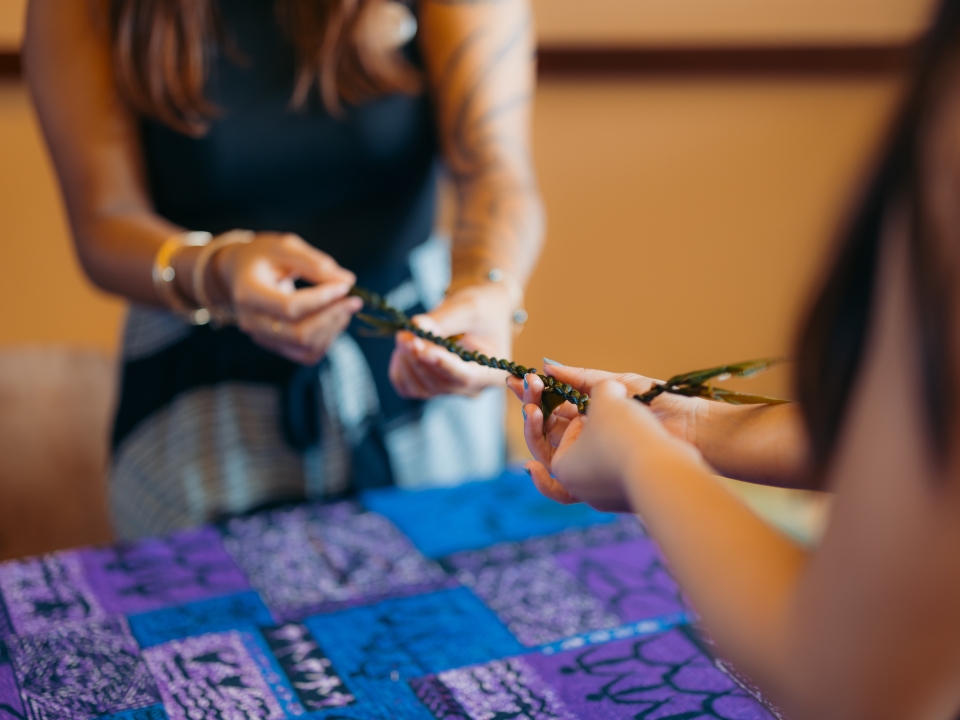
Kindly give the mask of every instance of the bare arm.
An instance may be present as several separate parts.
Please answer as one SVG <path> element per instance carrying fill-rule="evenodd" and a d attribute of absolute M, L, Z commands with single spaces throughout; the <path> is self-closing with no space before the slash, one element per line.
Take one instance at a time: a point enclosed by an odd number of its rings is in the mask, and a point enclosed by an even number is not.
<path fill-rule="evenodd" d="M 113 77 L 106 0 L 32 0 L 29 7 L 25 45 L 26 76 L 58 175 L 80 261 L 91 280 L 103 289 L 142 303 L 161 304 L 150 277 L 155 254 L 164 240 L 184 230 L 155 213 L 147 189 L 136 119 L 117 93 Z M 358 299 L 344 297 L 355 277 L 296 236 L 262 233 L 249 246 L 230 246 L 218 252 L 208 269 L 207 286 L 213 300 L 232 303 L 238 314 L 240 326 L 262 345 L 299 363 L 314 364 L 359 307 Z M 174 260 L 178 290 L 187 300 L 196 300 L 190 278 L 199 250 L 186 247 Z M 292 280 L 298 276 L 316 283 L 316 287 L 295 291 Z"/>
<path fill-rule="evenodd" d="M 426 0 L 421 8 L 422 44 L 439 123 L 443 153 L 458 195 L 457 219 L 453 232 L 453 286 L 478 280 L 491 268 L 501 268 L 525 285 L 539 254 L 542 237 L 542 212 L 531 159 L 530 126 L 535 79 L 535 50 L 531 11 L 527 0 Z"/>
<path fill-rule="evenodd" d="M 672 435 L 695 446 L 709 465 L 718 473 L 726 477 L 771 486 L 799 488 L 808 487 L 812 478 L 807 471 L 809 450 L 799 407 L 794 404 L 733 406 L 728 404 L 664 393 L 657 397 L 651 405 L 652 411 Z M 543 382 L 531 374 L 526 383 L 516 378 L 508 378 L 508 385 L 526 406 L 527 424 L 527 442 L 537 458 L 548 466 L 566 428 L 578 412 L 572 405 L 565 404 L 548 420 L 546 438 L 542 428 L 542 415 L 538 405 Z M 603 380 L 614 380 L 626 386 L 630 395 L 642 394 L 650 388 L 653 381 L 646 377 L 630 373 L 614 373 L 553 365 L 546 368 L 547 373 L 589 395 Z"/>
<path fill-rule="evenodd" d="M 154 214 L 147 191 L 135 120 L 115 92 L 110 55 L 106 1 L 32 0 L 29 6 L 24 51 L 26 77 L 58 175 L 80 261 L 90 278 L 102 288 L 140 302 L 158 303 L 150 275 L 153 258 L 162 241 L 183 229 Z"/>
<path fill-rule="evenodd" d="M 458 198 L 452 241 L 452 279 L 446 302 L 417 321 L 441 335 L 466 334 L 464 344 L 491 356 L 510 357 L 512 346 L 511 318 L 518 296 L 533 270 L 542 245 L 543 215 L 531 159 L 530 124 L 535 79 L 534 36 L 528 0 L 426 0 L 420 4 L 421 42 L 444 158 Z M 474 394 L 486 386 L 503 383 L 503 372 L 471 366 L 402 332 L 390 373 L 400 393 L 420 398 L 448 392 Z M 489 283 L 488 273 L 497 268 L 506 278 L 504 282 Z"/>

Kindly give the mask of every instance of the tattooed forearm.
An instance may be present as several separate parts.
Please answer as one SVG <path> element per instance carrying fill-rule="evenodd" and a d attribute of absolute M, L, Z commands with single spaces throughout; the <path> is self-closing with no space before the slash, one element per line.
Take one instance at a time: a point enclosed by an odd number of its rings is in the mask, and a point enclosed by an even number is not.
<path fill-rule="evenodd" d="M 534 84 L 533 30 L 529 6 L 525 0 L 429 0 L 421 7 L 427 18 L 423 39 L 438 116 L 445 158 L 457 194 L 457 220 L 453 230 L 453 283 L 474 281 L 493 267 L 504 269 L 524 283 L 539 253 L 542 231 L 542 216 L 529 145 L 529 126 Z M 430 9 L 430 5 L 468 5 L 472 7 L 447 7 Z M 445 29 L 447 38 L 436 37 Z"/>

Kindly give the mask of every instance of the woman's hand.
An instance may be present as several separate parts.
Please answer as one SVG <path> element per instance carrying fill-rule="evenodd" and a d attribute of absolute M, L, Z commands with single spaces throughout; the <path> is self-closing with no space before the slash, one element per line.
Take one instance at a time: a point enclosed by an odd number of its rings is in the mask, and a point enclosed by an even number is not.
<path fill-rule="evenodd" d="M 697 424 L 708 411 L 707 401 L 671 394 L 662 394 L 652 401 L 651 409 L 667 430 L 679 439 L 691 444 L 697 445 Z M 613 373 L 604 371 L 555 365 L 546 365 L 545 373 L 592 397 L 595 388 L 602 382 L 614 380 L 626 387 L 630 396 L 642 394 L 650 389 L 656 381 L 640 375 L 629 373 Z M 544 444 L 556 447 L 567 426 L 578 414 L 576 407 L 569 403 L 564 403 L 550 415 L 545 434 L 541 425 L 536 437 L 527 437 L 528 446 L 534 441 L 541 454 L 547 453 Z M 539 408 L 543 384 L 539 377 L 532 373 L 522 380 L 514 377 L 507 378 L 507 385 L 525 405 L 532 404 L 537 406 L 535 413 L 526 408 L 524 412 L 529 417 L 543 418 Z"/>
<path fill-rule="evenodd" d="M 413 323 L 442 337 L 462 335 L 458 342 L 466 348 L 480 352 L 490 357 L 509 358 L 512 344 L 512 310 L 509 294 L 501 284 L 491 282 L 462 288 L 450 295 L 432 312 L 414 317 Z M 487 387 L 502 384 L 505 372 L 464 361 L 445 349 L 423 340 L 408 332 L 401 332 L 397 334 L 396 347 L 390 362 L 389 376 L 398 393 L 403 397 L 425 399 L 444 394 L 454 394 L 474 396 Z"/>
<path fill-rule="evenodd" d="M 587 417 L 576 417 L 567 422 L 556 448 L 548 450 L 550 468 L 540 459 L 527 463 L 526 468 L 538 489 L 546 496 L 564 504 L 582 501 L 601 511 L 624 512 L 631 510 L 630 495 L 627 485 L 627 478 L 649 478 L 653 482 L 678 465 L 694 465 L 705 470 L 705 464 L 695 448 L 671 435 L 648 408 L 632 399 L 634 391 L 613 380 L 606 380 L 594 385 Z M 542 427 L 542 415 L 537 405 L 525 405 L 525 432 L 529 444 L 537 429 Z M 543 444 L 537 444 L 536 455 L 544 452 Z"/>
<path fill-rule="evenodd" d="M 251 243 L 229 245 L 217 252 L 211 265 L 216 287 L 211 289 L 230 302 L 236 314 L 238 326 L 260 345 L 293 361 L 305 365 L 317 364 L 336 337 L 345 330 L 353 315 L 362 308 L 362 300 L 346 295 L 355 282 L 355 275 L 341 267 L 329 256 L 292 234 L 259 233 Z M 311 283 L 311 287 L 297 289 L 294 281 L 301 280 Z"/>

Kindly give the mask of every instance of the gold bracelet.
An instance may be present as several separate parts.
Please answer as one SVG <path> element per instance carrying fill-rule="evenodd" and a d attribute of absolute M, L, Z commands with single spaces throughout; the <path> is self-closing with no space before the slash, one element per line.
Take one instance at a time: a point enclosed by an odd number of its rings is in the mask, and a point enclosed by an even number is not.
<path fill-rule="evenodd" d="M 192 275 L 192 285 L 193 291 L 199 305 L 207 310 L 210 320 L 217 326 L 229 325 L 235 323 L 235 315 L 229 304 L 215 305 L 210 301 L 206 286 L 206 269 L 216 252 L 229 245 L 251 243 L 255 236 L 255 232 L 247 230 L 232 230 L 216 237 L 202 249 L 194 265 Z"/>
<path fill-rule="evenodd" d="M 213 236 L 209 233 L 196 231 L 180 233 L 169 238 L 162 243 L 155 256 L 152 268 L 152 278 L 155 290 L 159 298 L 171 311 L 196 325 L 202 325 L 209 321 L 209 314 L 203 307 L 192 307 L 175 287 L 176 273 L 172 263 L 177 253 L 185 247 L 207 246 Z"/>

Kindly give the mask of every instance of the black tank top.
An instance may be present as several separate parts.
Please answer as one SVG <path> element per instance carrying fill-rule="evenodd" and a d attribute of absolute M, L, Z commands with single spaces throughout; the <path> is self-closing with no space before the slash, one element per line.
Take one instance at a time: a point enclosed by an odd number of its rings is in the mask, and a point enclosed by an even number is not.
<path fill-rule="evenodd" d="M 141 120 L 141 141 L 152 199 L 157 213 L 189 229 L 217 233 L 236 228 L 296 233 L 357 274 L 359 283 L 383 294 L 410 277 L 409 251 L 429 238 L 433 228 L 438 164 L 438 145 L 428 96 L 391 95 L 371 100 L 334 117 L 324 110 L 315 89 L 303 111 L 289 108 L 296 71 L 294 48 L 275 17 L 273 0 L 219 0 L 224 32 L 244 57 L 241 63 L 220 52 L 208 78 L 206 97 L 220 108 L 206 135 L 190 138 L 150 119 Z M 236 328 L 195 327 L 188 338 L 147 357 L 126 362 L 112 441 L 115 449 L 140 422 L 184 392 L 229 381 L 275 384 L 281 389 L 281 427 L 290 445 L 301 450 L 318 442 L 317 407 L 321 401 L 317 369 L 299 366 L 263 349 Z M 363 351 L 376 383 L 381 411 L 379 426 L 421 413 L 422 403 L 399 398 L 386 377 L 392 342 L 362 336 L 353 325 L 349 331 Z M 355 474 L 362 474 L 365 487 L 393 482 L 377 424 L 355 451 Z M 414 42 L 405 50 L 413 64 L 420 65 Z"/>
<path fill-rule="evenodd" d="M 206 96 L 221 109 L 206 135 L 195 140 L 153 121 L 142 122 L 142 141 L 152 197 L 158 213 L 187 228 L 217 233 L 235 228 L 296 233 L 332 256 L 342 265 L 363 275 L 378 266 L 403 263 L 410 249 L 428 239 L 434 218 L 436 140 L 428 98 L 392 95 L 346 109 L 341 117 L 333 117 L 322 108 L 317 92 L 312 93 L 307 107 L 300 111 L 289 109 L 296 71 L 294 49 L 275 18 L 273 0 L 219 0 L 224 29 L 245 59 L 242 65 L 221 53 L 210 74 Z"/>

